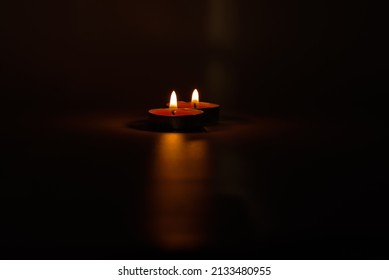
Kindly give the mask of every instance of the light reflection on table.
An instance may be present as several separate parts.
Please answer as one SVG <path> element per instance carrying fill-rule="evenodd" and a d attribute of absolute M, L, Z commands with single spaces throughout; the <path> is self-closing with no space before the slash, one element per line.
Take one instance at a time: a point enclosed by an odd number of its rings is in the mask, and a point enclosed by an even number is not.
<path fill-rule="evenodd" d="M 151 171 L 151 185 L 147 200 L 149 204 L 150 214 L 148 225 L 152 242 L 163 249 L 172 250 L 197 248 L 205 244 L 206 240 L 206 217 L 209 213 L 209 209 L 210 189 L 206 179 L 209 175 L 209 150 L 207 141 L 200 139 L 195 139 L 191 138 L 186 135 L 177 133 L 166 133 L 160 135 L 156 147 L 155 161 Z"/>

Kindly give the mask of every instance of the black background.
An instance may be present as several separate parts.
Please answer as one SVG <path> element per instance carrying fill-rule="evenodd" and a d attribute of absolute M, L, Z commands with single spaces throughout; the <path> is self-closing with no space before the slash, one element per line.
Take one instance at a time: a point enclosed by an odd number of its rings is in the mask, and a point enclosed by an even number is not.
<path fill-rule="evenodd" d="M 389 247 L 386 214 L 387 160 L 385 150 L 387 136 L 385 95 L 388 91 L 387 72 L 386 16 L 383 8 L 371 2 L 307 1 L 239 1 L 235 0 L 185 1 L 97 1 L 87 0 L 39 1 L 3 1 L 0 5 L 0 46 L 1 141 L 0 175 L 1 193 L 1 258 L 176 258 L 306 258 L 360 258 L 365 259 L 386 258 Z M 245 169 L 236 175 L 250 191 L 254 204 L 261 204 L 263 196 L 273 213 L 253 222 L 245 211 L 246 205 L 234 196 L 226 197 L 214 193 L 213 218 L 209 218 L 211 238 L 207 245 L 191 248 L 166 249 L 155 246 L 140 232 L 146 216 L 141 213 L 143 192 L 148 187 L 149 168 L 153 161 L 154 136 L 142 136 L 144 132 L 133 132 L 125 123 L 135 117 L 142 117 L 148 108 L 163 107 L 173 89 L 184 99 L 189 99 L 193 88 L 198 88 L 202 99 L 222 104 L 226 131 L 232 131 L 232 139 L 222 140 L 223 135 L 206 140 L 216 150 L 212 163 L 228 160 L 231 166 L 245 165 Z M 113 132 L 103 132 L 95 128 L 94 120 L 111 120 L 114 125 L 122 124 L 122 139 Z M 226 169 L 214 167 L 221 172 L 206 177 L 201 185 L 219 184 Z M 237 149 L 235 158 L 221 159 L 231 149 Z M 248 122 L 251 128 L 241 134 L 238 128 Z M 268 134 L 272 135 L 267 142 L 262 138 Z M 250 212 L 258 215 L 259 209 Z"/>

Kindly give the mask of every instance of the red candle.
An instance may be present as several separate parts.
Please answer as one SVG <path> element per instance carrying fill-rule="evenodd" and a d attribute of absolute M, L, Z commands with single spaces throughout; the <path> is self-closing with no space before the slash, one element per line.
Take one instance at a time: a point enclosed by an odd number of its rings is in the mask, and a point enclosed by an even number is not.
<path fill-rule="evenodd" d="M 178 104 L 178 108 L 187 108 L 196 109 L 204 111 L 204 118 L 206 123 L 216 123 L 219 119 L 220 104 L 217 104 L 205 102 L 200 102 L 199 99 L 199 94 L 196 88 L 193 92 L 191 102 L 179 101 L 178 100 L 177 106 Z M 170 105 L 169 103 L 168 106 Z"/>
<path fill-rule="evenodd" d="M 184 130 L 189 129 L 198 128 L 202 126 L 203 120 L 202 116 L 204 111 L 191 108 L 177 108 L 177 100 L 176 93 L 173 91 L 170 99 L 169 108 L 150 109 L 148 112 L 149 116 L 150 123 L 154 126 L 170 129 L 177 130 Z"/>
<path fill-rule="evenodd" d="M 150 109 L 149 112 L 151 114 L 160 116 L 171 117 L 176 117 L 189 116 L 201 114 L 204 113 L 200 110 L 193 110 L 189 108 L 178 108 L 173 110 L 169 108 L 161 108 L 157 109 Z"/>

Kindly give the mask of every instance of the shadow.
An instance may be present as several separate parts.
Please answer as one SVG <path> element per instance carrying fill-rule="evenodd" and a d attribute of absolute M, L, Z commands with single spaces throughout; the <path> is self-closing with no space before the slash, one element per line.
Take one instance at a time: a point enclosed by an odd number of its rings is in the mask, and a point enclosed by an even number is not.
<path fill-rule="evenodd" d="M 204 133 L 208 132 L 204 127 L 194 128 L 191 129 L 175 130 L 164 127 L 157 126 L 151 125 L 147 119 L 143 119 L 141 120 L 135 120 L 128 123 L 127 123 L 126 127 L 129 128 L 142 131 L 156 132 L 171 133 Z"/>
<path fill-rule="evenodd" d="M 193 128 L 184 130 L 175 130 L 164 127 L 157 126 L 153 125 L 146 119 L 139 119 L 128 122 L 126 125 L 127 128 L 133 129 L 141 131 L 157 132 L 164 133 L 210 133 L 208 132 L 223 130 L 232 125 L 239 124 L 245 124 L 252 123 L 252 119 L 245 117 L 238 116 L 232 115 L 226 115 L 228 116 L 223 116 L 219 122 L 206 124 L 204 127 Z"/>

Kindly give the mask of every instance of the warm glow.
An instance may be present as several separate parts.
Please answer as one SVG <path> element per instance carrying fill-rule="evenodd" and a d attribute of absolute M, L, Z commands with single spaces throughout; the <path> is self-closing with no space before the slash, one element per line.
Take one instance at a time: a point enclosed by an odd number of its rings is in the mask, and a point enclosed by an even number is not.
<path fill-rule="evenodd" d="M 211 177 L 210 154 L 209 143 L 205 139 L 188 137 L 182 133 L 161 133 L 155 143 L 155 148 L 149 180 L 150 184 L 147 191 L 146 209 L 149 216 L 145 221 L 152 243 L 165 250 L 183 251 L 197 249 L 207 243 L 207 228 L 208 218 L 210 214 L 210 200 L 212 189 L 208 182 Z"/>
<path fill-rule="evenodd" d="M 198 103 L 199 101 L 199 94 L 196 88 L 193 92 L 192 97 L 192 103 Z"/>
<path fill-rule="evenodd" d="M 176 109 L 177 107 L 177 97 L 175 91 L 173 91 L 171 95 L 169 106 L 170 109 Z"/>

